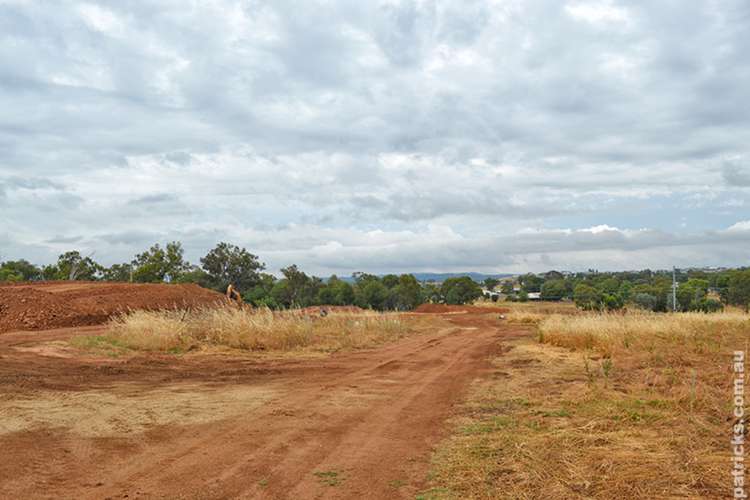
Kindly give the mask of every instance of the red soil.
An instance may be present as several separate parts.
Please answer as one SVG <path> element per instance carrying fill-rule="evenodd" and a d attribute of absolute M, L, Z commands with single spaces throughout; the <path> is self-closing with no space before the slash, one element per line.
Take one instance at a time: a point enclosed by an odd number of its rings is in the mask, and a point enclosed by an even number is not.
<path fill-rule="evenodd" d="M 468 305 L 457 305 L 435 304 L 422 304 L 416 308 L 414 312 L 421 313 L 431 313 L 435 314 L 454 313 L 484 313 L 486 314 L 507 312 L 507 309 L 501 308 L 496 308 L 480 307 Z"/>
<path fill-rule="evenodd" d="M 222 355 L 169 356 L 153 354 L 122 358 L 94 358 L 78 355 L 43 356 L 42 346 L 53 347 L 74 335 L 97 333 L 96 327 L 28 333 L 20 332 L 0 335 L 0 415 L 7 415 L 0 423 L 0 498 L 55 498 L 306 499 L 412 499 L 425 488 L 432 449 L 451 429 L 445 420 L 453 416 L 469 385 L 479 377 L 496 377 L 503 373 L 489 361 L 502 353 L 506 340 L 529 332 L 483 314 L 459 314 L 436 320 L 433 328 L 380 347 L 352 353 L 338 353 L 324 359 L 264 359 Z M 169 420 L 157 420 L 170 399 L 181 396 L 188 399 Z M 61 414 L 80 418 L 90 435 L 54 422 Z M 268 391 L 270 399 L 254 405 L 254 393 Z M 21 417 L 27 422 L 22 429 L 2 428 Z M 205 415 L 200 419 L 185 419 L 194 414 Z M 50 400 L 55 410 L 48 416 Z"/>
<path fill-rule="evenodd" d="M 0 285 L 0 333 L 15 330 L 37 330 L 76 326 L 94 325 L 104 323 L 112 316 L 129 310 L 140 309 L 155 310 L 182 307 L 191 307 L 214 304 L 224 299 L 222 295 L 193 284 L 174 285 L 82 282 L 46 282 L 42 283 L 8 284 Z"/>

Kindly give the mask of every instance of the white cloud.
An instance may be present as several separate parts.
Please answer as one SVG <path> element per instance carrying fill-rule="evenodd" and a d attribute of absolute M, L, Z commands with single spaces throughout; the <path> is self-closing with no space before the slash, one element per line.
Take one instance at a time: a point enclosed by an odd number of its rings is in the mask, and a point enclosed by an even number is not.
<path fill-rule="evenodd" d="M 122 34 L 124 30 L 124 25 L 118 16 L 111 11 L 105 8 L 95 4 L 85 3 L 79 6 L 79 12 L 88 26 L 95 30 L 111 35 L 117 34 L 118 35 Z"/>
<path fill-rule="evenodd" d="M 727 229 L 727 231 L 734 232 L 739 232 L 750 231 L 750 220 L 745 220 L 747 221 L 741 221 L 734 224 Z"/>
<path fill-rule="evenodd" d="M 625 8 L 613 5 L 611 1 L 601 1 L 599 2 L 576 2 L 565 6 L 566 12 L 573 18 L 594 24 L 611 23 L 627 23 L 631 21 L 631 17 Z"/>

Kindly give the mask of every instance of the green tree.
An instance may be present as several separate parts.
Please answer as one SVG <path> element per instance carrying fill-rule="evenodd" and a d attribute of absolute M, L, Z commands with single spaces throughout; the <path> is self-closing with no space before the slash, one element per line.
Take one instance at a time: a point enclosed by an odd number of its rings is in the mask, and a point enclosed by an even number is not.
<path fill-rule="evenodd" d="M 131 279 L 131 274 L 133 271 L 131 264 L 126 263 L 124 264 L 115 264 L 103 270 L 102 279 L 106 281 L 119 282 L 129 282 Z"/>
<path fill-rule="evenodd" d="M 519 282 L 523 290 L 527 292 L 540 292 L 544 279 L 534 274 L 529 273 L 519 277 Z"/>
<path fill-rule="evenodd" d="M 222 292 L 231 284 L 241 291 L 247 291 L 259 284 L 261 278 L 259 273 L 265 269 L 265 265 L 258 260 L 258 256 L 252 254 L 245 249 L 222 241 L 204 257 L 200 259 L 202 267 L 210 277 L 211 287 Z"/>
<path fill-rule="evenodd" d="M 393 274 L 389 274 L 384 276 L 383 276 L 381 280 L 382 284 L 387 288 L 391 289 L 395 287 L 399 284 L 399 278 L 397 275 Z"/>
<path fill-rule="evenodd" d="M 602 299 L 601 294 L 596 288 L 584 283 L 582 283 L 575 286 L 573 299 L 578 307 L 585 310 L 594 310 L 600 308 Z"/>
<path fill-rule="evenodd" d="M 482 292 L 480 286 L 469 277 L 457 277 L 451 278 L 444 281 L 441 287 L 441 294 L 446 304 L 465 304 L 473 302 L 482 296 Z"/>
<path fill-rule="evenodd" d="M 484 280 L 483 284 L 488 290 L 493 291 L 495 288 L 500 282 L 497 278 L 489 277 Z"/>
<path fill-rule="evenodd" d="M 433 303 L 439 303 L 442 299 L 440 292 L 440 288 L 434 283 L 425 283 L 422 287 L 422 293 L 423 301 Z"/>
<path fill-rule="evenodd" d="M 258 283 L 243 294 L 243 300 L 257 307 L 261 307 L 265 306 L 274 309 L 280 306 L 272 297 L 272 291 L 276 282 L 276 278 L 273 275 L 265 273 L 260 273 Z"/>
<path fill-rule="evenodd" d="M 389 296 L 389 290 L 377 279 L 375 280 L 366 280 L 362 286 L 358 287 L 357 299 L 357 305 L 364 308 L 369 308 L 377 310 L 384 310 Z"/>
<path fill-rule="evenodd" d="M 137 282 L 151 283 L 168 282 L 178 282 L 181 276 L 186 272 L 192 270 L 190 264 L 184 260 L 184 251 L 180 242 L 169 242 L 164 249 L 157 243 L 148 250 L 136 256 L 132 262 L 133 270 L 133 280 Z"/>
<path fill-rule="evenodd" d="M 176 281 L 178 283 L 193 283 L 205 288 L 212 288 L 213 280 L 209 274 L 199 266 L 190 265 L 189 268 L 179 275 Z"/>
<path fill-rule="evenodd" d="M 421 286 L 414 276 L 410 274 L 402 274 L 398 279 L 398 285 L 394 288 L 396 296 L 396 300 L 395 309 L 400 310 L 411 310 L 415 308 L 423 302 L 423 298 Z"/>
<path fill-rule="evenodd" d="M 0 281 L 32 281 L 40 279 L 42 276 L 42 270 L 25 260 L 21 259 L 16 261 L 8 261 L 0 264 Z"/>
<path fill-rule="evenodd" d="M 283 279 L 276 282 L 272 288 L 270 293 L 270 297 L 277 306 L 281 308 L 288 308 L 292 307 L 293 301 L 292 295 L 288 280 Z"/>
<path fill-rule="evenodd" d="M 286 290 L 289 305 L 293 307 L 306 307 L 315 303 L 318 295 L 319 289 L 323 287 L 322 280 L 316 277 L 311 277 L 302 271 L 294 264 L 280 270 L 285 278 L 281 279 L 287 283 Z"/>
<path fill-rule="evenodd" d="M 727 302 L 732 305 L 742 306 L 747 313 L 750 308 L 750 269 L 733 271 L 727 282 Z"/>
<path fill-rule="evenodd" d="M 697 310 L 706 313 L 712 313 L 719 312 L 723 310 L 723 304 L 719 301 L 714 299 L 708 298 L 703 298 L 697 306 Z"/>
<path fill-rule="evenodd" d="M 350 305 L 354 303 L 354 291 L 352 286 L 348 283 L 340 279 L 336 275 L 332 275 L 328 280 L 325 286 L 320 289 L 318 296 L 318 303 L 322 304 L 337 305 Z"/>
<path fill-rule="evenodd" d="M 631 282 L 627 280 L 621 281 L 618 293 L 623 299 L 625 301 L 629 301 L 632 294 L 632 290 L 633 286 Z"/>
<path fill-rule="evenodd" d="M 545 281 L 550 280 L 564 280 L 564 276 L 561 272 L 553 270 L 544 274 L 544 279 Z"/>
<path fill-rule="evenodd" d="M 621 309 L 624 305 L 624 301 L 620 295 L 616 294 L 611 294 L 605 293 L 602 297 L 602 305 L 609 311 Z"/>
<path fill-rule="evenodd" d="M 103 271 L 103 267 L 97 263 L 89 256 L 83 257 L 79 251 L 70 251 L 60 255 L 56 264 L 52 266 L 47 266 L 43 271 L 45 279 L 60 280 L 94 281 L 100 278 Z"/>
<path fill-rule="evenodd" d="M 565 281 L 561 279 L 555 279 L 546 281 L 541 288 L 541 300 L 559 301 L 567 296 L 567 290 Z"/>
<path fill-rule="evenodd" d="M 598 287 L 603 293 L 608 294 L 613 294 L 617 293 L 620 287 L 620 283 L 618 279 L 613 277 L 607 277 L 599 283 Z"/>
<path fill-rule="evenodd" d="M 639 292 L 634 295 L 633 299 L 633 303 L 637 305 L 640 308 L 646 310 L 653 311 L 656 306 L 657 300 L 655 296 L 649 293 Z"/>
<path fill-rule="evenodd" d="M 695 278 L 690 278 L 685 282 L 680 284 L 677 290 L 677 300 L 678 306 L 681 311 L 689 311 L 698 310 L 702 302 L 706 297 L 709 284 L 708 280 Z"/>

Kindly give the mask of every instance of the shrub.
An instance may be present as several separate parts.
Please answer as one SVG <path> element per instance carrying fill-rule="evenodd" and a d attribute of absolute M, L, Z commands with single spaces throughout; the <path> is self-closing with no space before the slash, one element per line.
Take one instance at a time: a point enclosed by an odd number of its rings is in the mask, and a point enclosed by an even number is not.
<path fill-rule="evenodd" d="M 724 307 L 720 301 L 713 299 L 705 298 L 699 302 L 698 306 L 698 310 L 705 313 L 713 313 L 722 311 Z"/>
<path fill-rule="evenodd" d="M 656 297 L 650 294 L 646 293 L 637 293 L 633 298 L 633 303 L 635 304 L 640 308 L 645 310 L 652 311 L 656 308 L 657 301 Z"/>

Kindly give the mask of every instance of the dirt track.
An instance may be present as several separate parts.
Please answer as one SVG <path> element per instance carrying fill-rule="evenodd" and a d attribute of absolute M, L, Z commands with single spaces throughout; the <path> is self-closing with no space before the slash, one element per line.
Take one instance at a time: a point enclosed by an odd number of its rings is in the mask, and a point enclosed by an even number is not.
<path fill-rule="evenodd" d="M 0 408 L 0 447 L 6 460 L 0 461 L 0 491 L 7 498 L 55 497 L 61 498 L 263 498 L 412 498 L 424 485 L 432 446 L 446 433 L 445 423 L 471 380 L 489 373 L 488 359 L 501 348 L 500 340 L 523 332 L 501 324 L 492 315 L 466 314 L 446 315 L 434 333 L 412 337 L 377 349 L 337 355 L 324 360 L 270 361 L 214 356 L 183 358 L 156 355 L 125 360 L 67 358 L 64 350 L 45 352 L 39 344 L 69 337 L 79 331 L 65 330 L 33 333 L 9 333 L 0 337 Z"/>

